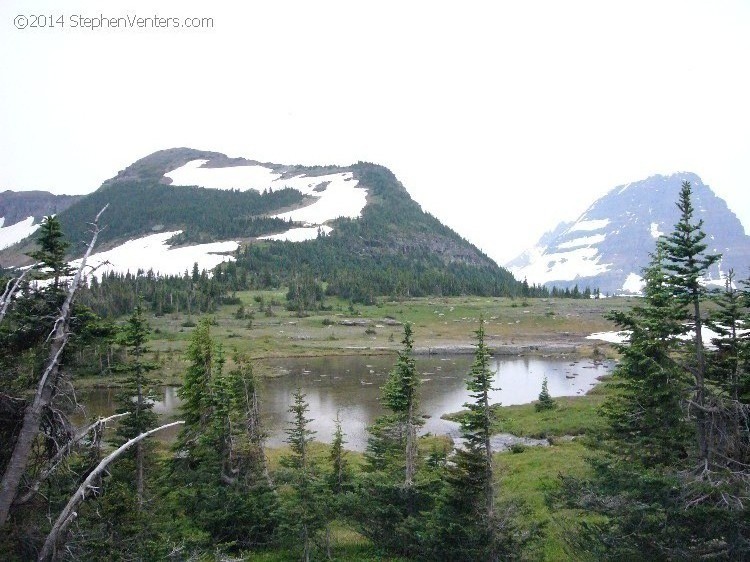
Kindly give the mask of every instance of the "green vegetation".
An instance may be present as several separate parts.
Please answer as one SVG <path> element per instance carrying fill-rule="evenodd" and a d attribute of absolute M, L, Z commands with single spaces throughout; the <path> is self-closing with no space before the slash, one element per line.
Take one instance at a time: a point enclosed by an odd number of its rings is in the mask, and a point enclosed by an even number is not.
<path fill-rule="evenodd" d="M 681 218 L 673 234 L 659 243 L 647 270 L 645 298 L 630 302 L 475 297 L 378 299 L 367 305 L 323 293 L 314 274 L 287 289 L 225 292 L 232 274 L 222 270 L 213 278 L 196 270 L 165 281 L 143 276 L 144 292 L 166 304 L 167 289 L 183 293 L 185 309 L 162 311 L 149 319 L 137 302 L 120 323 L 105 322 L 83 305 L 70 306 L 73 294 L 62 280 L 64 245 L 54 218 L 41 231 L 41 259 L 51 282 L 42 287 L 26 286 L 7 302 L 0 324 L 0 436 L 13 446 L 0 449 L 3 485 L 0 491 L 0 549 L 8 560 L 35 559 L 48 534 L 60 559 L 113 560 L 127 554 L 138 559 L 208 559 L 222 557 L 252 560 L 335 559 L 385 560 L 744 559 L 748 557 L 748 507 L 750 340 L 742 329 L 750 319 L 750 286 L 728 284 L 723 292 L 710 296 L 696 281 L 714 256 L 706 256 L 701 225 L 693 223 L 688 184 L 679 203 Z M 345 352 L 357 345 L 398 353 L 380 399 L 389 412 L 375 422 L 365 455 L 344 451 L 346 419 L 339 419 L 333 445 L 314 443 L 304 394 L 295 393 L 286 448 L 267 450 L 260 414 L 254 359 L 280 354 Z M 507 407 L 488 404 L 492 378 L 488 357 L 494 339 L 533 349 L 546 337 L 580 344 L 582 334 L 614 325 L 631 332 L 628 345 L 618 346 L 621 361 L 613 376 L 584 397 L 551 399 L 545 383 L 537 403 Z M 415 438 L 420 418 L 417 343 L 467 345 L 471 331 L 474 360 L 466 381 L 472 399 L 452 418 L 460 421 L 463 446 L 456 451 L 446 437 Z M 181 379 L 183 428 L 172 449 L 154 443 L 126 451 L 96 483 L 75 491 L 113 447 L 148 430 L 155 424 L 147 396 L 155 374 Z M 130 412 L 113 435 L 104 435 L 104 422 L 78 430 L 69 421 L 74 402 L 65 392 L 83 376 L 123 386 L 122 409 Z M 93 306 L 125 307 L 134 278 L 111 278 L 124 291 L 115 299 L 104 282 L 82 294 Z M 513 445 L 508 453 L 491 453 L 490 436 L 497 432 L 547 439 L 547 446 Z M 51 524 L 71 497 L 80 499 L 73 526 L 56 536 Z M 706 319 L 721 333 L 716 348 L 705 346 L 699 336 Z M 618 305 L 607 320 L 600 317 L 604 306 Z M 599 358 L 604 353 L 594 345 L 585 351 Z M 393 335 L 403 331 L 400 348 Z"/>
<path fill-rule="evenodd" d="M 548 388 L 548 381 L 546 375 L 543 381 L 542 388 L 538 397 L 538 401 L 535 405 L 535 410 L 540 411 L 552 410 L 556 408 L 557 404 L 550 394 Z"/>

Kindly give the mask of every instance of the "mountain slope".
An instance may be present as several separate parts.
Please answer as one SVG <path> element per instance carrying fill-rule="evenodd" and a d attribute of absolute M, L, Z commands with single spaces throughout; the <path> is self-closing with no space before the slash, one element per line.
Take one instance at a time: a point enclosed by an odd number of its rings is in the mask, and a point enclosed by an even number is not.
<path fill-rule="evenodd" d="M 57 195 L 44 191 L 34 191 L 16 192 L 8 190 L 0 194 L 0 250 L 10 246 L 22 240 L 35 231 L 44 216 L 61 212 L 83 197 L 81 196 Z"/>
<path fill-rule="evenodd" d="M 180 274 L 195 262 L 208 270 L 223 261 L 235 261 L 233 268 L 242 270 L 257 284 L 282 283 L 305 271 L 328 283 L 329 290 L 364 298 L 366 294 L 458 294 L 462 293 L 507 294 L 519 289 L 512 276 L 460 236 L 423 211 L 388 169 L 367 162 L 348 166 L 289 166 L 229 157 L 218 153 L 183 148 L 160 151 L 141 159 L 108 180 L 98 190 L 58 215 L 71 241 L 87 240 L 87 223 L 105 203 L 110 205 L 102 220 L 107 227 L 100 236 L 100 247 L 111 264 L 105 267 L 119 272 L 152 269 L 163 274 Z M 84 245 L 80 242 L 71 249 L 73 256 L 80 255 Z"/>
<path fill-rule="evenodd" d="M 543 236 L 536 245 L 505 265 L 520 279 L 526 278 L 530 282 L 569 287 L 575 285 L 597 287 L 604 293 L 634 293 L 640 290 L 640 273 L 647 264 L 659 235 L 671 232 L 678 219 L 677 200 L 682 181 L 691 181 L 696 219 L 703 219 L 709 252 L 723 254 L 723 260 L 711 269 L 707 281 L 720 284 L 727 270 L 732 267 L 742 276 L 747 274 L 750 263 L 750 240 L 737 217 L 720 198 L 693 173 L 679 173 L 667 176 L 658 175 L 639 181 L 616 187 L 589 207 L 574 223 L 561 223 L 554 231 Z"/>

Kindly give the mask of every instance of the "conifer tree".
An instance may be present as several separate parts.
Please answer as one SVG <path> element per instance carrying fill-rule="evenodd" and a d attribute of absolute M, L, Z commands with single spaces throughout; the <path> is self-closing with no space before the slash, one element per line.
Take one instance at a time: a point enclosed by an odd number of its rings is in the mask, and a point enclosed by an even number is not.
<path fill-rule="evenodd" d="M 301 549 L 301 559 L 308 562 L 313 554 L 314 544 L 320 532 L 327 527 L 329 514 L 328 495 L 325 484 L 310 453 L 310 446 L 315 432 L 308 428 L 310 419 L 306 417 L 309 407 L 302 392 L 298 387 L 293 397 L 294 401 L 288 411 L 292 414 L 292 420 L 287 431 L 287 442 L 291 449 L 291 454 L 282 458 L 281 463 L 287 470 L 284 476 L 289 485 L 290 491 L 281 498 L 281 524 L 280 529 L 286 542 L 291 546 Z"/>
<path fill-rule="evenodd" d="M 747 505 L 750 458 L 750 435 L 747 431 L 750 408 L 740 400 L 724 400 L 715 382 L 727 383 L 727 363 L 717 359 L 704 348 L 701 335 L 703 289 L 698 280 L 716 257 L 703 255 L 701 223 L 693 224 L 689 184 L 684 184 L 678 205 L 682 214 L 673 234 L 657 243 L 657 251 L 644 275 L 646 282 L 644 304 L 610 315 L 621 328 L 630 332 L 629 343 L 619 347 L 623 358 L 615 372 L 615 391 L 602 410 L 609 424 L 597 442 L 604 455 L 591 461 L 595 474 L 589 482 L 564 478 L 566 496 L 576 507 L 605 516 L 601 521 L 582 525 L 578 536 L 589 555 L 602 559 L 745 559 L 750 552 L 750 528 Z M 739 316 L 731 293 L 719 307 L 722 325 Z M 682 338 L 692 326 L 697 336 L 687 345 Z"/>
<path fill-rule="evenodd" d="M 239 395 L 248 391 L 249 380 L 243 380 L 241 367 L 225 375 L 223 353 L 210 336 L 210 319 L 202 319 L 194 331 L 187 353 L 189 363 L 180 395 L 183 400 L 182 410 L 186 423 L 175 444 L 177 454 L 171 465 L 171 483 L 176 484 L 171 493 L 174 507 L 187 515 L 187 520 L 209 544 L 236 549 L 268 544 L 276 528 L 275 496 L 261 464 L 262 450 L 257 450 L 262 438 L 258 427 L 254 437 L 249 425 L 258 422 L 246 420 L 247 408 L 252 409 L 252 398 Z M 248 448 L 238 446 L 239 434 Z"/>
<path fill-rule="evenodd" d="M 468 410 L 460 420 L 464 447 L 456 451 L 453 465 L 449 468 L 440 498 L 429 525 L 427 552 L 431 558 L 466 562 L 478 560 L 494 561 L 515 559 L 521 555 L 520 546 L 531 538 L 530 530 L 521 528 L 516 518 L 517 506 L 504 504 L 502 509 L 496 509 L 492 451 L 490 439 L 492 432 L 492 412 L 489 401 L 494 376 L 490 366 L 490 354 L 485 342 L 484 320 L 480 318 L 480 324 L 476 334 L 477 342 L 474 360 L 466 384 L 473 402 L 463 404 Z"/>
<path fill-rule="evenodd" d="M 726 389 L 727 395 L 738 401 L 743 391 L 743 371 L 748 367 L 744 359 L 747 339 L 742 329 L 743 323 L 747 316 L 747 307 L 749 303 L 744 302 L 742 291 L 735 286 L 735 278 L 734 271 L 730 269 L 726 278 L 724 290 L 719 293 L 713 299 L 717 307 L 709 316 L 708 324 L 719 336 L 713 341 L 719 352 L 716 359 L 717 364 L 713 369 L 718 375 L 712 376 L 720 386 Z M 721 372 L 727 376 L 721 378 Z"/>
<path fill-rule="evenodd" d="M 74 269 L 68 265 L 65 256 L 70 243 L 65 240 L 59 219 L 55 216 L 46 216 L 39 228 L 37 240 L 40 248 L 28 254 L 32 258 L 40 262 L 37 267 L 42 273 L 42 278 L 49 278 L 53 280 L 52 287 L 56 292 L 60 287 L 60 280 L 73 274 Z"/>
<path fill-rule="evenodd" d="M 538 397 L 538 401 L 535 405 L 535 410 L 539 412 L 542 411 L 551 410 L 557 408 L 557 403 L 551 396 L 548 389 L 548 380 L 545 375 L 543 382 L 541 391 Z"/>
<path fill-rule="evenodd" d="M 695 365 L 691 370 L 696 381 L 695 402 L 697 409 L 698 441 L 701 457 L 705 462 L 709 462 L 710 453 L 706 412 L 706 363 L 702 329 L 703 321 L 701 310 L 701 303 L 705 297 L 706 289 L 700 282 L 710 266 L 717 262 L 722 256 L 704 253 L 708 245 L 704 242 L 706 235 L 703 231 L 703 221 L 694 222 L 694 209 L 691 198 L 692 194 L 690 182 L 684 180 L 677 204 L 680 215 L 673 232 L 664 239 L 663 246 L 665 260 L 664 267 L 668 273 L 668 283 L 674 296 L 686 309 L 686 319 L 694 334 Z"/>
<path fill-rule="evenodd" d="M 482 500 L 483 510 L 487 520 L 492 520 L 494 513 L 494 497 L 495 493 L 492 474 L 493 468 L 491 444 L 492 426 L 492 412 L 490 407 L 489 396 L 492 386 L 493 374 L 489 366 L 490 354 L 485 344 L 484 320 L 480 318 L 479 328 L 476 333 L 477 341 L 474 362 L 472 366 L 467 384 L 467 388 L 473 401 L 465 404 L 468 409 L 467 414 L 462 418 L 461 425 L 462 435 L 466 443 L 466 449 L 459 454 L 481 484 L 483 495 Z"/>
<path fill-rule="evenodd" d="M 687 423 L 683 406 L 690 385 L 684 372 L 673 358 L 679 342 L 678 337 L 684 330 L 680 305 L 673 298 L 667 274 L 664 270 L 664 246 L 657 243 L 657 249 L 648 268 L 644 272 L 644 305 L 635 306 L 630 312 L 612 312 L 609 317 L 623 330 L 630 332 L 629 341 L 618 348 L 623 357 L 615 373 L 615 385 L 620 389 L 605 405 L 603 412 L 610 422 L 609 437 L 614 441 L 613 450 L 628 464 L 637 461 L 647 467 L 669 465 L 686 456 L 689 445 L 690 427 Z"/>
<path fill-rule="evenodd" d="M 335 495 L 341 494 L 345 489 L 351 477 L 349 470 L 349 465 L 344 447 L 346 442 L 340 419 L 338 413 L 335 422 L 335 430 L 329 458 L 331 463 L 330 488 Z"/>
<path fill-rule="evenodd" d="M 410 323 L 405 323 L 404 330 L 403 348 L 399 352 L 396 364 L 383 388 L 383 403 L 393 414 L 399 425 L 400 431 L 404 437 L 404 460 L 405 470 L 404 485 L 407 489 L 413 485 L 418 453 L 416 429 L 421 424 L 418 415 L 418 390 L 420 381 L 416 369 L 416 364 L 411 354 L 413 347 L 413 333 Z"/>
<path fill-rule="evenodd" d="M 124 392 L 120 399 L 121 405 L 119 411 L 131 413 L 119 423 L 118 434 L 122 437 L 124 442 L 155 427 L 157 419 L 153 411 L 153 401 L 148 398 L 148 392 L 153 382 L 148 375 L 157 368 L 155 364 L 146 361 L 144 355 L 149 351 L 146 345 L 150 329 L 144 316 L 140 302 L 135 308 L 121 332 L 121 343 L 129 352 L 131 360 L 124 368 L 130 376 L 124 381 Z M 144 497 L 144 474 L 145 452 L 146 443 L 140 441 L 135 445 L 136 481 L 136 492 L 138 505 L 142 505 Z"/>

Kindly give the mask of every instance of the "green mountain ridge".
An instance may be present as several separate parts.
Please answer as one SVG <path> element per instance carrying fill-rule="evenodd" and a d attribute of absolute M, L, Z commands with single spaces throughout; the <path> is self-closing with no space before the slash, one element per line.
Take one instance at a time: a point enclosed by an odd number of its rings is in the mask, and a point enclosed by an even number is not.
<path fill-rule="evenodd" d="M 159 232 L 182 230 L 171 242 L 182 245 L 224 240 L 237 240 L 244 243 L 238 253 L 236 266 L 265 283 L 284 283 L 293 275 L 305 272 L 334 287 L 361 285 L 369 288 L 354 293 L 383 294 L 516 294 L 520 286 L 510 273 L 419 206 L 391 171 L 380 165 L 362 162 L 349 166 L 290 166 L 229 157 L 220 153 L 183 148 L 176 148 L 156 152 L 135 162 L 104 183 L 99 189 L 80 200 L 58 215 L 71 245 L 71 258 L 81 255 L 88 237 L 89 222 L 104 205 L 110 204 L 101 222 L 107 226 L 100 236 L 98 248 L 108 248 L 128 240 Z M 208 160 L 204 167 L 222 167 L 244 165 L 262 165 L 285 177 L 304 175 L 312 177 L 349 171 L 360 187 L 367 188 L 367 203 L 358 219 L 340 218 L 327 222 L 334 229 L 329 235 L 303 242 L 253 240 L 258 236 L 283 232 L 294 226 L 302 226 L 271 216 L 307 204 L 311 200 L 296 190 L 287 188 L 260 192 L 171 185 L 166 174 L 196 159 Z M 20 244 L 15 251 L 25 251 L 26 245 Z"/>

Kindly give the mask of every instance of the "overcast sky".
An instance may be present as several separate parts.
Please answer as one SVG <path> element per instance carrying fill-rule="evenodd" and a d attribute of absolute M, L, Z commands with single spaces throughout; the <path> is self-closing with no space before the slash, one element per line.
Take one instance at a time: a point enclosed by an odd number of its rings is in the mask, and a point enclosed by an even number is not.
<path fill-rule="evenodd" d="M 277 163 L 336 164 L 370 161 L 389 167 L 423 207 L 504 264 L 562 220 L 574 218 L 612 187 L 659 173 L 692 170 L 726 200 L 750 233 L 750 1 L 658 1 L 370 2 L 238 2 L 1 0 L 0 5 L 0 189 L 45 189 L 57 193 L 88 193 L 136 159 L 163 148 L 186 146 Z M 83 17 L 103 17 L 213 18 L 212 29 L 82 29 Z M 55 27 L 17 29 L 24 24 L 43 23 L 42 14 L 55 21 Z"/>

